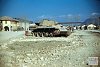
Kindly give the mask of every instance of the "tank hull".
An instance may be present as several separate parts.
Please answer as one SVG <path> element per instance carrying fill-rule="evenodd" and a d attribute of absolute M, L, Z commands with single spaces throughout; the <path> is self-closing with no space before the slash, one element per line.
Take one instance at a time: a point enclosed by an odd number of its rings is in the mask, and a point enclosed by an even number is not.
<path fill-rule="evenodd" d="M 63 36 L 67 36 L 67 31 L 59 31 L 59 29 L 53 28 L 35 28 L 32 30 L 32 34 L 37 37 L 50 37 Z"/>

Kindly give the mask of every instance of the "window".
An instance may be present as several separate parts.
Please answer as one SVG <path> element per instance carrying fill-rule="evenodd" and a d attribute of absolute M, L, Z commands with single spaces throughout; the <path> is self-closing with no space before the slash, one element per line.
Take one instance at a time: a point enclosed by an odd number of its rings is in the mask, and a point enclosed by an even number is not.
<path fill-rule="evenodd" d="M 7 24 L 7 21 L 5 21 L 5 24 Z"/>

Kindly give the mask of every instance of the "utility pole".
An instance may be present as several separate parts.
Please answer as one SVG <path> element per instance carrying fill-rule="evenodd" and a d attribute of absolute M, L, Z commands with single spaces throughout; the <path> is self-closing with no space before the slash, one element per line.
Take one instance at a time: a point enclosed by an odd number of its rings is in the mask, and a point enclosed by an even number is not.
<path fill-rule="evenodd" d="M 24 20 L 25 30 L 26 32 L 27 28 L 26 30 L 27 27 L 26 26 L 26 20 L 27 20 L 25 16 L 22 18 Z"/>
<path fill-rule="evenodd" d="M 98 19 L 98 25 L 100 31 L 100 16 Z"/>

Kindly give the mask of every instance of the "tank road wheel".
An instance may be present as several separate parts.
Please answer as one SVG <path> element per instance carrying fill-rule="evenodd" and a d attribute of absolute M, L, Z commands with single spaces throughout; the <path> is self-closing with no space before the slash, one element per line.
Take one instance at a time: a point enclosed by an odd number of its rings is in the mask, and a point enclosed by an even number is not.
<path fill-rule="evenodd" d="M 39 35 L 39 32 L 37 32 L 37 37 L 41 37 Z"/>
<path fill-rule="evenodd" d="M 35 36 L 33 31 L 32 36 Z"/>
<path fill-rule="evenodd" d="M 44 37 L 44 33 L 40 33 L 42 34 L 42 37 Z"/>
<path fill-rule="evenodd" d="M 53 37 L 53 33 L 48 34 L 51 36 L 49 37 Z"/>
<path fill-rule="evenodd" d="M 37 34 L 41 37 L 42 37 L 42 33 L 40 32 Z"/>
<path fill-rule="evenodd" d="M 40 37 L 42 37 L 42 32 L 40 32 Z"/>
<path fill-rule="evenodd" d="M 44 37 L 48 37 L 48 33 L 44 32 L 43 35 Z"/>
<path fill-rule="evenodd" d="M 36 33 L 38 34 L 38 37 L 40 37 L 40 32 Z"/>
<path fill-rule="evenodd" d="M 46 37 L 50 36 L 49 35 L 49 33 L 45 33 Z"/>
<path fill-rule="evenodd" d="M 47 37 L 46 36 L 45 32 L 42 33 L 43 37 Z"/>
<path fill-rule="evenodd" d="M 35 32 L 34 31 L 34 36 L 37 37 L 37 33 Z"/>

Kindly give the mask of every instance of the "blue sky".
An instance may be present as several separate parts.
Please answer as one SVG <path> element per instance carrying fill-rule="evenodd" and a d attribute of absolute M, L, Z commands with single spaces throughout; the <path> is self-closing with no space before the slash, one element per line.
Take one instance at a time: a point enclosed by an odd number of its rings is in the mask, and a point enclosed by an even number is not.
<path fill-rule="evenodd" d="M 33 21 L 37 21 L 43 19 L 45 19 L 46 18 L 55 20 L 59 22 L 77 21 L 83 21 L 91 15 L 91 14 L 100 13 L 100 0 L 0 0 L 0 16 L 4 16 L 19 17 L 24 17 L 28 19 Z"/>

